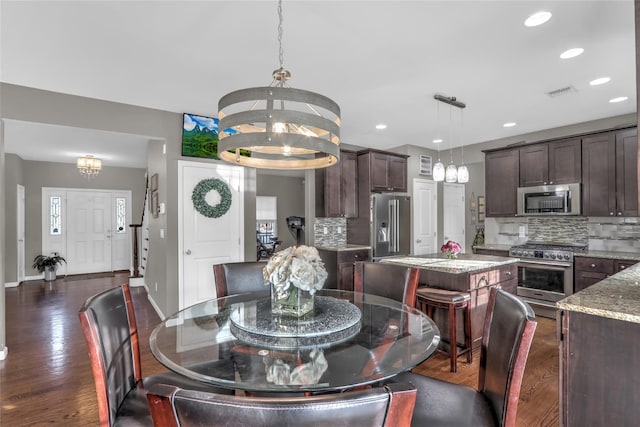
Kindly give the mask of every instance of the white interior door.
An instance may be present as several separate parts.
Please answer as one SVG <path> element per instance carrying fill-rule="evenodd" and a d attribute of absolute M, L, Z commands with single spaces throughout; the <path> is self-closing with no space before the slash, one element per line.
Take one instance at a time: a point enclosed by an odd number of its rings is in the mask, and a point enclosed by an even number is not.
<path fill-rule="evenodd" d="M 463 184 L 443 183 L 443 243 L 449 240 L 455 241 L 460 244 L 462 248 L 462 252 L 465 252 L 465 188 Z"/>
<path fill-rule="evenodd" d="M 413 243 L 412 254 L 420 255 L 438 252 L 437 241 L 437 185 L 434 181 L 415 178 L 413 182 Z"/>
<path fill-rule="evenodd" d="M 17 263 L 17 282 L 20 283 L 25 280 L 25 188 L 21 185 L 17 185 Z"/>
<path fill-rule="evenodd" d="M 181 309 L 216 296 L 212 265 L 219 263 L 244 261 L 244 220 L 243 185 L 244 169 L 229 165 L 179 161 L 179 184 L 181 205 L 179 211 L 179 254 L 179 308 Z M 203 215 L 194 208 L 192 197 L 193 191 L 197 184 L 203 180 L 212 178 L 221 180 L 227 184 L 231 192 L 232 198 L 229 210 L 218 218 L 211 218 Z M 215 206 L 220 203 L 220 194 L 215 190 L 211 190 L 204 196 L 208 205 Z"/>
<path fill-rule="evenodd" d="M 67 191 L 67 258 L 67 274 L 76 274 L 112 271 L 111 242 L 113 231 L 111 221 L 111 193 L 95 191 Z"/>

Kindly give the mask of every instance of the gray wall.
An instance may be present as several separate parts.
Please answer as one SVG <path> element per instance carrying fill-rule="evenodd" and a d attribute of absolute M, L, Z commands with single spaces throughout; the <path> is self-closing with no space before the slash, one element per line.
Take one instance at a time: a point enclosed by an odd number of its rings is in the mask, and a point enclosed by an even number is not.
<path fill-rule="evenodd" d="M 261 196 L 273 196 L 277 197 L 278 222 L 277 220 L 278 237 L 282 242 L 281 249 L 295 245 L 293 237 L 289 231 L 287 226 L 286 217 L 293 216 L 305 217 L 305 178 L 270 175 L 258 172 L 257 189 L 256 195 Z"/>
<path fill-rule="evenodd" d="M 132 219 L 134 223 L 139 222 L 144 200 L 145 184 L 145 169 L 110 167 L 104 166 L 100 174 L 89 181 L 78 173 L 76 166 L 72 164 L 23 160 L 13 154 L 9 154 L 5 156 L 6 169 L 13 179 L 7 179 L 5 187 L 6 199 L 5 203 L 6 225 L 6 250 L 7 256 L 5 270 L 5 282 L 17 281 L 16 256 L 15 252 L 16 236 L 16 213 L 17 207 L 16 184 L 25 185 L 25 276 L 38 275 L 37 271 L 31 268 L 31 261 L 34 257 L 42 252 L 42 187 L 49 187 L 110 190 L 132 190 Z"/>
<path fill-rule="evenodd" d="M 5 269 L 4 278 L 5 282 L 13 282 L 17 281 L 17 255 L 16 251 L 17 243 L 17 212 L 16 208 L 17 202 L 17 184 L 24 185 L 24 163 L 22 159 L 14 154 L 5 154 L 5 168 L 4 185 L 5 203 L 3 212 L 5 223 L 5 246 L 4 257 Z M 26 258 L 25 263 L 29 268 L 31 264 L 26 261 L 31 258 Z"/>

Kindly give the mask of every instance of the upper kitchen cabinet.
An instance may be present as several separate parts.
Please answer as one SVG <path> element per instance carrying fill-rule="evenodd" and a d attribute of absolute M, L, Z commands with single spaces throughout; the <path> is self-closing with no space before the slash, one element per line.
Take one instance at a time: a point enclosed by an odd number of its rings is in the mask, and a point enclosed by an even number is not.
<path fill-rule="evenodd" d="M 407 192 L 407 158 L 408 156 L 394 153 L 375 150 L 364 150 L 358 152 L 358 167 L 359 181 L 368 182 L 367 188 L 373 192 Z"/>
<path fill-rule="evenodd" d="M 526 146 L 519 149 L 519 181 L 521 187 L 547 185 L 576 183 L 581 181 L 581 142 L 579 138 L 570 139 Z"/>
<path fill-rule="evenodd" d="M 584 216 L 638 216 L 637 137 L 637 128 L 631 128 L 623 130 L 608 132 L 588 137 L 582 139 L 583 195 L 582 193 L 583 211 Z"/>
<path fill-rule="evenodd" d="M 516 196 L 519 179 L 519 149 L 504 150 L 487 152 L 485 154 L 485 177 L 486 217 L 504 217 L 515 216 L 517 211 L 517 200 Z"/>
<path fill-rule="evenodd" d="M 357 155 L 354 151 L 341 150 L 339 163 L 330 167 L 316 170 L 316 217 L 345 217 L 352 218 L 358 216 L 358 187 L 357 164 Z"/>

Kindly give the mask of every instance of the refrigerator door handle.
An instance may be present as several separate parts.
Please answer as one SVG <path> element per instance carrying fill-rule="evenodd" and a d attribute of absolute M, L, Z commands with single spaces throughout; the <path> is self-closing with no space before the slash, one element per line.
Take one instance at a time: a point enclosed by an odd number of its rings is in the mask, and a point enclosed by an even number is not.
<path fill-rule="evenodd" d="M 389 238 L 390 242 L 390 252 L 398 252 L 399 246 L 398 212 L 399 207 L 397 199 L 389 200 L 389 223 L 390 234 Z"/>

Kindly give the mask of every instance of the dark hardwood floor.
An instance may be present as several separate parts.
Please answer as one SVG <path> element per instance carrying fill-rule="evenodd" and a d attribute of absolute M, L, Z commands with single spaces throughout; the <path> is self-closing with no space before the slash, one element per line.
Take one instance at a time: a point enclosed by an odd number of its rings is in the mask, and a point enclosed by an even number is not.
<path fill-rule="evenodd" d="M 89 296 L 127 281 L 127 274 L 117 274 L 113 277 L 105 277 L 82 280 L 67 280 L 60 278 L 53 282 L 35 281 L 27 282 L 16 288 L 6 289 L 6 330 L 9 353 L 7 359 L 0 362 L 0 426 L 41 426 L 45 425 L 88 426 L 98 425 L 97 407 L 94 384 L 86 348 L 77 314 L 79 308 Z M 518 414 L 518 426 L 558 426 L 558 350 L 555 334 L 555 320 L 540 318 L 525 374 Z M 140 335 L 143 376 L 165 371 L 149 352 L 148 338 L 153 328 L 160 320 L 148 301 L 144 288 L 131 288 Z M 469 365 L 459 358 L 458 374 L 450 374 L 447 356 L 437 354 L 415 369 L 415 371 L 450 381 L 474 386 L 477 382 L 478 355 L 474 353 L 474 363 Z"/>

